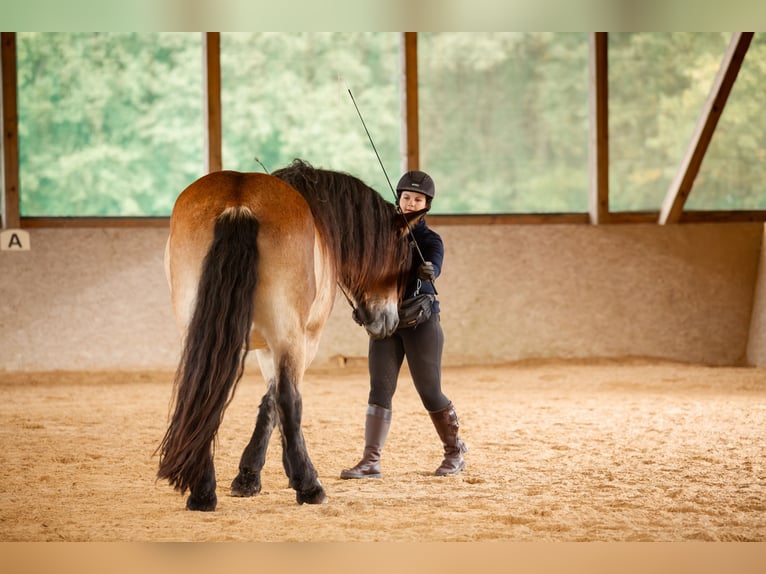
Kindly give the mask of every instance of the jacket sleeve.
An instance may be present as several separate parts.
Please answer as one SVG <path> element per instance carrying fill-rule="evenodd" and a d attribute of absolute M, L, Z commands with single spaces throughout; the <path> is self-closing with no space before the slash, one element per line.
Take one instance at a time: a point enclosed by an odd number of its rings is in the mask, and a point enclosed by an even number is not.
<path fill-rule="evenodd" d="M 419 247 L 425 261 L 429 261 L 433 264 L 436 277 L 440 276 L 443 263 L 444 255 L 444 246 L 441 237 L 435 232 L 431 231 L 419 243 Z M 421 262 L 418 260 L 418 267 Z"/>

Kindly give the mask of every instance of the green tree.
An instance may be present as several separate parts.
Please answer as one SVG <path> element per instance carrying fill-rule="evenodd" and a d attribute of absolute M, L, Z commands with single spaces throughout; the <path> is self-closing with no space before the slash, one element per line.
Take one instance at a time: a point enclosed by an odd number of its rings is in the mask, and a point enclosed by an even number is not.
<path fill-rule="evenodd" d="M 730 33 L 649 33 L 609 34 L 610 118 L 610 202 L 613 210 L 659 210 L 685 151 L 704 103 L 709 93 L 730 37 Z M 691 202 L 699 195 L 696 187 L 690 196 Z M 734 92 L 728 106 L 734 105 Z M 710 148 L 705 163 L 712 157 Z"/>
<path fill-rule="evenodd" d="M 687 203 L 687 208 L 706 210 L 766 209 L 766 123 L 763 119 L 763 94 L 766 89 L 766 36 L 757 32 L 754 36 L 715 132 Z"/>
<path fill-rule="evenodd" d="M 222 98 L 224 133 L 223 163 L 228 168 L 255 172 L 261 169 L 255 161 L 255 156 L 271 171 L 299 157 L 316 166 L 353 173 L 389 197 L 388 185 L 347 90 L 351 89 L 390 177 L 397 177 L 399 169 L 400 112 L 399 103 L 398 35 L 390 33 L 226 33 L 222 34 Z"/>
<path fill-rule="evenodd" d="M 199 34 L 21 33 L 18 37 L 19 127 L 22 215 L 35 216 L 168 215 L 179 191 L 202 173 L 202 128 L 201 51 Z"/>
<path fill-rule="evenodd" d="M 197 33 L 18 33 L 19 118 L 22 216 L 168 215 L 179 192 L 203 172 L 203 111 L 201 35 Z M 588 205 L 588 36 L 584 33 L 426 33 L 418 35 L 421 166 L 435 177 L 440 199 L 434 206 L 437 213 L 585 212 Z M 389 197 L 388 184 L 347 91 L 351 89 L 393 184 L 401 170 L 400 33 L 335 33 L 223 33 L 222 43 L 223 166 L 228 169 L 260 171 L 256 157 L 271 171 L 299 157 L 319 167 L 349 171 Z M 658 210 L 681 160 L 731 34 L 713 33 L 609 33 L 610 206 L 612 210 Z M 766 208 L 766 128 L 761 118 L 761 100 L 766 72 L 766 40 L 756 34 L 686 206 L 697 209 Z"/>
<path fill-rule="evenodd" d="M 421 164 L 435 176 L 445 191 L 437 210 L 453 213 L 587 211 L 588 47 L 587 34 L 519 33 L 473 34 L 465 33 L 422 34 L 419 46 L 421 85 Z"/>

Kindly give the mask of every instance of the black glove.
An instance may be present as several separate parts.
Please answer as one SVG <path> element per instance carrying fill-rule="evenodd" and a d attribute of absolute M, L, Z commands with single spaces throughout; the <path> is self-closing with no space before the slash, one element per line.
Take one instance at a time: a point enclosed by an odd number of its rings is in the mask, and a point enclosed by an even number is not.
<path fill-rule="evenodd" d="M 427 262 L 422 263 L 418 269 L 418 278 L 422 280 L 426 280 L 435 281 L 436 275 L 433 263 L 429 261 L 425 261 Z"/>

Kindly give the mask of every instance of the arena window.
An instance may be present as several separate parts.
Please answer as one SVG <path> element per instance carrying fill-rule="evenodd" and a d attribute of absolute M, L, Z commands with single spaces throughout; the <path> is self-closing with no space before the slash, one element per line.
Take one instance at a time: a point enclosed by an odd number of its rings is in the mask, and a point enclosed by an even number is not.
<path fill-rule="evenodd" d="M 186 185 L 210 169 L 272 170 L 299 156 L 319 166 L 353 172 L 387 196 L 388 184 L 348 95 L 352 89 L 391 180 L 405 169 L 423 169 L 435 176 L 442 194 L 432 217 L 442 223 L 546 222 L 589 223 L 766 220 L 766 196 L 762 192 L 766 127 L 757 118 L 766 72 L 766 44 L 761 35 L 717 33 L 204 33 L 3 33 L 3 226 L 166 225 L 174 199 Z M 723 94 L 724 113 L 715 117 L 709 102 Z M 694 194 L 673 183 L 683 176 L 693 180 Z"/>

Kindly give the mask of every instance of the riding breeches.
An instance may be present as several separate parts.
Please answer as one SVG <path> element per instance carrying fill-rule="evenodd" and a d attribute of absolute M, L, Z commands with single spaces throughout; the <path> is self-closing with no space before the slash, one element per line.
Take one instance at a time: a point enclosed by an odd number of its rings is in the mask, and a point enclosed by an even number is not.
<path fill-rule="evenodd" d="M 426 410 L 433 412 L 446 407 L 450 402 L 441 390 L 441 365 L 444 337 L 439 318 L 439 313 L 434 313 L 427 321 L 414 328 L 399 329 L 391 336 L 378 340 L 370 339 L 368 358 L 370 378 L 370 391 L 368 403 L 391 409 L 393 397 L 396 391 L 398 376 L 405 357 L 417 392 Z"/>

